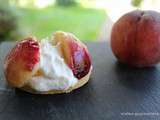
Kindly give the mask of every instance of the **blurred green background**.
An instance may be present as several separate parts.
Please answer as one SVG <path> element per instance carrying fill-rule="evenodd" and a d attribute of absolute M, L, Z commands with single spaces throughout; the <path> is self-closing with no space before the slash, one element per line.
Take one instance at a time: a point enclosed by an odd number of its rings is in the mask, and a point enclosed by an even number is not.
<path fill-rule="evenodd" d="M 91 3 L 92 5 L 92 1 L 82 0 L 0 0 L 0 41 L 11 40 L 18 40 L 31 35 L 35 36 L 39 39 L 49 36 L 55 31 L 60 30 L 74 33 L 80 40 L 85 41 L 92 41 L 97 40 L 97 38 L 100 32 L 102 26 L 106 18 L 106 15 L 105 10 L 101 9 L 97 9 L 92 6 L 93 7 L 87 7 L 87 5 L 90 6 Z"/>

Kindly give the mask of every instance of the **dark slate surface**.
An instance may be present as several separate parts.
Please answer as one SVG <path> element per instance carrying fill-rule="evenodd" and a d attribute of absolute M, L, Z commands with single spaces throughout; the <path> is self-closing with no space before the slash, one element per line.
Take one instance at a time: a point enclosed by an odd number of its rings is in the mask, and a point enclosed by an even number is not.
<path fill-rule="evenodd" d="M 46 96 L 30 94 L 22 91 L 9 88 L 6 84 L 3 72 L 3 61 L 4 57 L 13 44 L 14 43 L 4 43 L 0 44 L 0 120 L 135 120 L 160 120 L 160 66 L 149 68 L 140 69 L 130 68 L 123 65 L 117 63 L 110 49 L 109 44 L 101 42 L 103 43 L 88 43 L 88 48 L 91 53 L 93 61 L 93 71 L 91 77 L 90 82 L 81 88 L 76 90 L 69 94 L 53 95 L 46 95 Z M 135 115 L 125 116 L 121 114 L 126 112 L 133 113 L 140 113 Z M 149 115 L 142 116 L 143 112 L 145 114 L 153 114 Z"/>

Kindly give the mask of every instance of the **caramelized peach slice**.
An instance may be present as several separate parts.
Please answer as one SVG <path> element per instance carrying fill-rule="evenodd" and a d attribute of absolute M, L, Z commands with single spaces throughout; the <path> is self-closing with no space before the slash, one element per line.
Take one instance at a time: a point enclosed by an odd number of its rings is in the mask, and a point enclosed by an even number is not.
<path fill-rule="evenodd" d="M 58 44 L 59 46 L 60 51 L 61 55 L 64 59 L 67 65 L 72 69 L 73 73 L 76 78 L 80 79 L 86 75 L 87 75 L 91 67 L 91 61 L 89 53 L 85 45 L 77 39 L 74 35 L 70 33 L 62 32 L 59 31 L 54 33 L 54 44 Z"/>
<path fill-rule="evenodd" d="M 36 73 L 38 69 L 37 64 L 39 61 L 39 45 L 35 38 L 31 37 L 29 37 L 18 43 L 15 46 L 8 54 L 5 59 L 4 67 L 5 71 L 6 78 L 8 82 L 12 84 L 12 86 L 19 87 L 23 86 L 23 85 L 26 81 L 27 80 L 31 77 Z"/>

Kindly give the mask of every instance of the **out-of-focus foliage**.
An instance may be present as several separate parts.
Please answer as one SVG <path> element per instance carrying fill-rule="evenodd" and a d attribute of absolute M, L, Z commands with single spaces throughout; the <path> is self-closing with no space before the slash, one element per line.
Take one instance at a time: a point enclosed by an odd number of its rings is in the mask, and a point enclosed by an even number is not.
<path fill-rule="evenodd" d="M 20 32 L 19 34 L 18 25 L 18 18 L 16 14 L 13 12 L 16 11 L 12 9 L 14 8 L 12 8 L 7 4 L 0 4 L 0 41 L 9 40 L 17 40 L 15 39 L 19 38 Z"/>
<path fill-rule="evenodd" d="M 77 4 L 76 0 L 56 0 L 56 4 L 59 6 L 72 6 Z"/>
<path fill-rule="evenodd" d="M 95 40 L 98 36 L 102 26 L 105 21 L 106 17 L 105 11 L 104 10 L 88 9 L 78 6 L 68 7 L 62 7 L 57 6 L 53 7 L 49 7 L 44 9 L 22 9 L 20 10 L 21 14 L 20 19 L 20 23 L 21 27 L 26 29 L 27 33 L 27 35 L 31 35 L 35 36 L 40 39 L 44 38 L 44 37 L 48 36 L 54 32 L 60 30 L 74 33 L 79 39 L 84 41 Z"/>
<path fill-rule="evenodd" d="M 106 16 L 105 11 L 101 9 L 87 8 L 83 7 L 79 1 L 80 0 L 57 0 L 58 2 L 59 3 L 54 2 L 50 2 L 50 4 L 48 4 L 44 3 L 48 0 L 0 0 L 0 41 L 9 40 L 18 40 L 19 38 L 23 38 L 27 36 L 36 36 L 39 40 L 45 37 L 50 35 L 54 32 L 58 30 L 60 30 L 74 33 L 79 39 L 84 41 L 95 40 L 98 36 L 102 26 L 106 18 Z M 4 7 L 4 1 L 8 1 L 6 5 Z M 57 5 L 58 3 L 62 4 L 64 5 Z M 44 4 L 46 4 L 45 8 Z M 13 7 L 9 7 L 9 6 L 9 5 Z M 60 7 L 63 6 L 65 7 Z"/>
<path fill-rule="evenodd" d="M 132 0 L 131 3 L 134 7 L 140 7 L 143 0 Z"/>

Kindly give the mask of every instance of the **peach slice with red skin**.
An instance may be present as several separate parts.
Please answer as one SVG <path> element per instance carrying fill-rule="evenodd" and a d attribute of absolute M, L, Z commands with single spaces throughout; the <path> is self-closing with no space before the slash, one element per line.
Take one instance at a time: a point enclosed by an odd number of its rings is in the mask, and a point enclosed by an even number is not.
<path fill-rule="evenodd" d="M 91 59 L 88 51 L 85 45 L 81 42 L 73 35 L 71 33 L 61 32 L 59 31 L 54 33 L 54 40 L 55 44 L 58 44 L 60 50 L 61 55 L 64 59 L 67 64 L 71 69 L 72 70 L 75 77 L 79 79 L 83 78 L 86 74 L 87 75 L 91 67 Z"/>
<path fill-rule="evenodd" d="M 36 66 L 39 61 L 39 44 L 34 37 L 29 37 L 18 43 L 15 46 L 9 53 L 6 57 L 5 60 L 4 66 L 6 78 L 8 81 L 8 82 L 12 84 L 12 86 L 19 87 L 23 86 L 24 82 L 37 72 L 38 68 Z"/>

